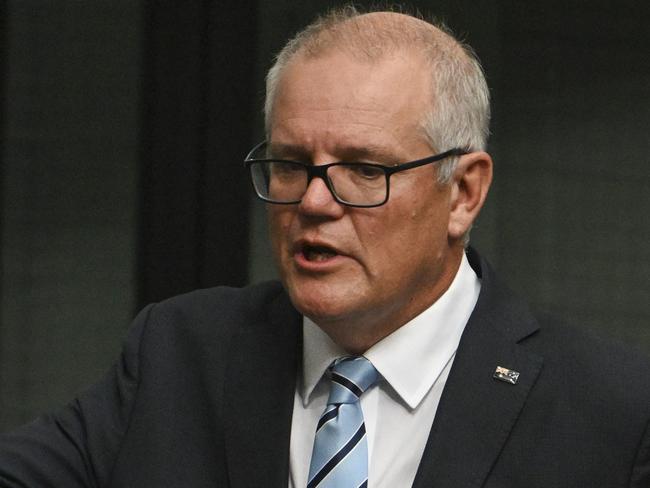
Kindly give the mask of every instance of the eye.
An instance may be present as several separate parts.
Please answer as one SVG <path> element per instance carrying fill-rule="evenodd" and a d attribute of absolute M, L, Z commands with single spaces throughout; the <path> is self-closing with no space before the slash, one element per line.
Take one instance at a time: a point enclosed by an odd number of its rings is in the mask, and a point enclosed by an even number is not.
<path fill-rule="evenodd" d="M 378 167 L 359 163 L 355 163 L 357 164 L 352 164 L 347 167 L 350 174 L 354 177 L 362 179 L 371 180 L 384 177 L 384 171 Z"/>
<path fill-rule="evenodd" d="M 271 174 L 276 175 L 288 175 L 294 173 L 304 172 L 304 168 L 300 165 L 295 163 L 282 161 L 273 161 L 270 166 L 271 170 Z"/>

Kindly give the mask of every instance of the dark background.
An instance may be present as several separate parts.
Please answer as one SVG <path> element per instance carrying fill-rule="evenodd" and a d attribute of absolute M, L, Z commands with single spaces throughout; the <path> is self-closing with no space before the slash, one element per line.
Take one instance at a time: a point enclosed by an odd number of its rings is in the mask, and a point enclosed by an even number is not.
<path fill-rule="evenodd" d="M 267 249 L 262 205 L 253 202 L 241 161 L 248 148 L 262 138 L 263 75 L 286 38 L 335 1 L 159 2 L 140 0 L 0 0 L 1 136 L 0 239 L 0 431 L 65 402 L 100 375 L 114 359 L 131 317 L 144 304 L 198 287 L 244 284 L 273 276 Z M 645 2 L 583 1 L 547 2 L 446 0 L 410 4 L 445 21 L 474 46 L 484 65 L 493 96 L 491 152 L 496 162 L 496 177 L 490 200 L 475 229 L 471 240 L 533 305 L 649 350 L 650 190 L 650 14 Z"/>

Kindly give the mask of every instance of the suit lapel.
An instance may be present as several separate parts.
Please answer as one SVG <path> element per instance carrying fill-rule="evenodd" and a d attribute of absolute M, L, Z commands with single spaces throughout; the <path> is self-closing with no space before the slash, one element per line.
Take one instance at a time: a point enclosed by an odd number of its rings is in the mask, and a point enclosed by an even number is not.
<path fill-rule="evenodd" d="M 268 315 L 236 335 L 233 339 L 225 382 L 224 403 L 224 433 L 231 488 L 283 487 L 287 486 L 290 435 L 297 362 L 300 355 L 300 317 L 283 294 L 271 306 Z"/>
<path fill-rule="evenodd" d="M 536 322 L 525 306 L 513 299 L 508 290 L 495 282 L 495 278 L 487 263 L 482 262 L 482 288 L 478 303 L 465 329 L 448 379 L 444 390 L 414 484 L 414 488 L 465 488 L 482 486 L 510 433 L 542 367 L 542 358 L 526 351 L 521 343 L 538 329 Z M 520 373 L 516 385 L 494 379 L 493 375 L 498 365 Z M 470 261 L 477 258 L 470 253 Z"/>

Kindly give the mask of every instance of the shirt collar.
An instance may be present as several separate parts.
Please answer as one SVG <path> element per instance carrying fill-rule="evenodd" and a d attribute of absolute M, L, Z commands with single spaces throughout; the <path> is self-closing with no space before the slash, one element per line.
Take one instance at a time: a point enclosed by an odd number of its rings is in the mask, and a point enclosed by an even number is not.
<path fill-rule="evenodd" d="M 376 368 L 385 380 L 411 409 L 416 408 L 442 372 L 446 364 L 453 358 L 466 323 L 474 308 L 480 291 L 480 282 L 464 254 L 459 269 L 450 286 L 438 300 L 419 315 L 370 348 L 364 355 Z M 312 393 L 328 367 L 336 358 L 347 355 L 345 350 L 332 341 L 327 334 L 308 318 L 303 318 L 303 367 L 300 391 L 304 406 L 308 405 Z"/>

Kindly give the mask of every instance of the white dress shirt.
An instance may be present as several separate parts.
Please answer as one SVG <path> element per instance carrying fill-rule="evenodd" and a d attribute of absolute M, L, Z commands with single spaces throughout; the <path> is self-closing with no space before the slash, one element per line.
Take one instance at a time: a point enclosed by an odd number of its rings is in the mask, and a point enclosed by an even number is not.
<path fill-rule="evenodd" d="M 412 486 L 437 408 L 461 335 L 477 301 L 480 289 L 480 281 L 464 256 L 458 271 L 448 290 L 431 306 L 412 320 L 370 348 L 363 355 L 371 361 L 382 377 L 378 384 L 364 393 L 360 400 L 367 433 L 369 464 L 369 488 L 399 488 Z M 317 422 L 325 408 L 329 392 L 329 380 L 325 372 L 334 359 L 348 354 L 336 344 L 310 319 L 304 318 L 303 357 L 302 372 L 298 378 L 295 394 L 290 445 L 290 471 L 289 488 L 302 488 L 306 486 Z"/>

